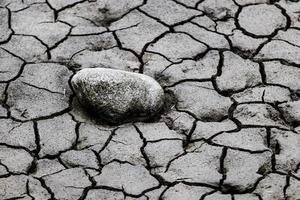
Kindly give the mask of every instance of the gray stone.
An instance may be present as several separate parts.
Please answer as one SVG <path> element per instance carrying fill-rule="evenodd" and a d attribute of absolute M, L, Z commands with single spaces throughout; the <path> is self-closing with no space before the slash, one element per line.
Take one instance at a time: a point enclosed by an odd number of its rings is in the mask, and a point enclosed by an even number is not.
<path fill-rule="evenodd" d="M 251 87 L 257 85 L 262 82 L 261 81 L 261 76 L 259 70 L 259 64 L 257 63 L 252 62 L 251 60 L 245 59 L 229 51 L 223 52 L 224 56 L 224 60 L 222 68 L 222 73 L 221 75 L 216 77 L 216 83 L 218 87 L 221 91 L 228 92 L 236 92 L 244 89 L 248 87 Z"/>
<path fill-rule="evenodd" d="M 12 33 L 12 31 L 9 27 L 9 12 L 7 8 L 2 8 L 1 6 L 0 11 L 0 31 L 1 29 L 0 36 L 0 43 L 4 42 L 4 41 L 8 40 Z"/>
<path fill-rule="evenodd" d="M 32 122 L 28 122 L 24 123 L 14 121 L 10 119 L 0 119 L 0 128 L 1 126 L 0 133 L 0 139 L 1 143 L 5 143 L 5 144 L 17 147 L 24 147 L 31 151 L 36 149 L 35 136 Z"/>
<path fill-rule="evenodd" d="M 293 101 L 285 103 L 279 105 L 279 108 L 283 114 L 284 117 L 289 123 L 294 124 L 300 124 L 300 100 L 296 101 Z"/>
<path fill-rule="evenodd" d="M 255 187 L 255 183 L 264 175 L 271 171 L 271 165 L 272 153 L 269 151 L 262 153 L 256 154 L 252 154 L 248 152 L 238 151 L 228 149 L 224 162 L 224 166 L 226 173 L 226 178 L 224 181 L 223 186 L 224 190 L 229 189 L 234 189 L 242 192 L 251 189 Z"/>
<path fill-rule="evenodd" d="M 0 49 L 0 81 L 9 81 L 17 76 L 19 73 L 23 64 L 23 61 L 18 58 L 7 52 L 2 49 Z"/>
<path fill-rule="evenodd" d="M 170 60 L 174 62 L 178 62 L 185 58 L 193 58 L 198 55 L 205 52 L 207 50 L 207 46 L 205 44 L 198 42 L 188 35 L 183 33 L 169 33 L 164 36 L 164 37 L 160 39 L 155 43 L 150 45 L 147 49 L 148 51 L 152 52 L 156 52 L 162 54 L 168 58 Z"/>
<path fill-rule="evenodd" d="M 126 193 L 134 195 L 141 195 L 145 191 L 158 186 L 159 182 L 147 171 L 145 167 L 139 165 L 135 166 L 131 165 L 127 163 L 122 164 L 115 162 L 113 162 L 103 167 L 102 173 L 94 178 L 98 186 L 105 186 L 110 187 L 121 190 L 122 188 Z"/>
<path fill-rule="evenodd" d="M 259 36 L 267 36 L 273 34 L 276 30 L 280 28 L 284 28 L 286 26 L 287 20 L 285 16 L 283 15 L 281 10 L 274 5 L 260 4 L 256 5 L 250 5 L 242 8 L 242 9 L 238 16 L 238 22 L 242 28 L 246 30 L 249 33 Z"/>
<path fill-rule="evenodd" d="M 31 166 L 34 159 L 33 158 L 30 154 L 30 153 L 22 149 L 18 149 L 12 148 L 6 146 L 0 145 L 0 156 L 1 164 L 2 164 L 8 168 L 9 172 L 16 173 L 27 173 Z"/>
<path fill-rule="evenodd" d="M 287 126 L 284 121 L 280 118 L 280 114 L 275 108 L 268 104 L 256 103 L 254 104 L 244 104 L 238 105 L 236 109 L 233 114 L 234 118 L 235 118 L 240 121 L 243 125 L 248 125 L 265 126 L 276 127 L 287 128 Z"/>
<path fill-rule="evenodd" d="M 70 168 L 72 169 L 67 169 L 57 173 L 44 177 L 43 178 L 47 187 L 49 187 L 54 194 L 55 199 L 59 199 L 70 200 L 79 199 L 82 194 L 84 189 L 89 186 L 91 185 L 91 183 L 86 175 L 84 170 L 81 168 Z"/>
<path fill-rule="evenodd" d="M 167 200 L 175 200 L 173 199 L 180 200 L 200 200 L 203 195 L 212 191 L 212 189 L 210 188 L 196 186 L 192 186 L 186 185 L 182 183 L 180 183 L 166 190 L 162 197 L 162 199 Z"/>
<path fill-rule="evenodd" d="M 232 103 L 230 99 L 226 97 L 222 96 L 215 91 L 211 82 L 185 82 L 176 85 L 169 90 L 173 91 L 178 101 L 177 105 L 178 109 L 188 111 L 192 113 L 199 119 L 203 121 L 218 121 L 227 116 L 228 110 Z"/>
<path fill-rule="evenodd" d="M 75 128 L 76 123 L 72 120 L 71 116 L 67 114 L 66 114 L 59 116 L 52 119 L 43 120 L 38 122 L 38 127 L 40 139 L 40 144 L 41 148 L 39 154 L 40 157 L 43 157 L 47 155 L 51 155 L 53 156 L 72 147 L 76 141 L 76 137 Z"/>
<path fill-rule="evenodd" d="M 69 107 L 69 98 L 71 91 L 69 86 L 68 81 L 72 73 L 64 66 L 58 64 L 48 63 L 43 63 L 39 64 L 30 64 L 26 65 L 21 77 L 11 83 L 8 88 L 8 98 L 7 103 L 10 107 L 11 115 L 16 118 L 24 121 L 52 115 L 58 112 L 61 112 Z"/>
<path fill-rule="evenodd" d="M 112 123 L 119 123 L 122 121 L 127 121 L 141 118 L 142 119 L 148 119 L 160 111 L 164 102 L 164 92 L 160 85 L 152 78 L 141 74 L 109 69 L 98 68 L 96 69 L 84 69 L 77 73 L 72 79 L 72 85 L 77 96 L 83 105 L 90 109 L 101 118 Z"/>

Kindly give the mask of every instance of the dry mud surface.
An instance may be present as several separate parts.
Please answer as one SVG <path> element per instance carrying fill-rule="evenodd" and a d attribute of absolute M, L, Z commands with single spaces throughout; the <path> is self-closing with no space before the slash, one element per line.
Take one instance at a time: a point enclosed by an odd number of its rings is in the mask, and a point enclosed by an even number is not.
<path fill-rule="evenodd" d="M 300 2 L 294 0 L 114 0 L 0 0 L 0 199 L 48 200 L 84 200 L 148 200 L 300 200 L 300 22 Z M 142 73 L 153 77 L 163 86 L 165 93 L 170 96 L 167 100 L 168 108 L 161 116 L 151 121 L 130 123 L 114 126 L 101 124 L 81 107 L 70 87 L 70 81 L 73 75 L 82 68 L 103 67 Z"/>

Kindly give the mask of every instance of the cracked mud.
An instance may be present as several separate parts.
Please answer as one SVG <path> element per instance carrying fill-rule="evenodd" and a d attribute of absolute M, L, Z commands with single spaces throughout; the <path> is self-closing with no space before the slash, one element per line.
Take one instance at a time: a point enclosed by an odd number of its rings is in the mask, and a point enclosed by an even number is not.
<path fill-rule="evenodd" d="M 22 199 L 27 200 L 175 200 L 300 200 L 300 1 L 294 0 L 94 0 L 0 0 L 0 200 Z M 71 87 L 71 79 L 81 69 L 102 67 L 146 74 L 159 82 L 167 96 L 165 107 L 161 115 L 145 122 L 136 122 L 117 125 L 105 125 L 81 106 Z"/>

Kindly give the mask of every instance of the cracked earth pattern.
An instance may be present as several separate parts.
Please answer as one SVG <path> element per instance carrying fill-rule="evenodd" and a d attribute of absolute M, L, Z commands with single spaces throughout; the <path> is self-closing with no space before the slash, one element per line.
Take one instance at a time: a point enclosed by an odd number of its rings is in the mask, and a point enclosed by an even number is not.
<path fill-rule="evenodd" d="M 295 0 L 102 0 L 0 0 L 0 199 L 49 200 L 157 200 L 300 200 L 300 2 Z M 143 73 L 153 77 L 162 85 L 168 97 L 166 110 L 160 117 L 148 122 L 139 122 L 113 126 L 101 124 L 80 106 L 69 84 L 73 75 L 82 68 L 105 67 Z"/>

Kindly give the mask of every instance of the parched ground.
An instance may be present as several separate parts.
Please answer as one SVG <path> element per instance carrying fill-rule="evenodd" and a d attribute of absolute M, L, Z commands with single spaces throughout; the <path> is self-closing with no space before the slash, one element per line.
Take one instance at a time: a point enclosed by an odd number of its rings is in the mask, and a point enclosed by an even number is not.
<path fill-rule="evenodd" d="M 294 0 L 97 0 L 0 0 L 0 200 L 30 199 L 41 200 L 106 200 L 252 200 L 300 200 L 300 26 L 300 2 Z M 81 107 L 70 87 L 70 79 L 78 70 L 90 67 L 106 67 L 143 73 L 153 77 L 163 86 L 168 98 L 166 103 L 168 108 L 160 117 L 150 122 L 138 122 L 115 126 L 108 126 L 100 123 Z"/>

